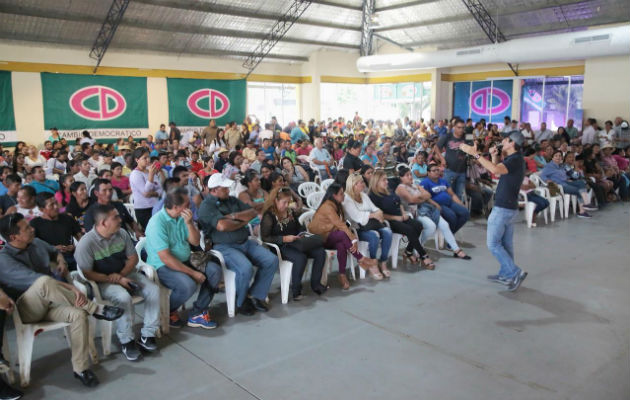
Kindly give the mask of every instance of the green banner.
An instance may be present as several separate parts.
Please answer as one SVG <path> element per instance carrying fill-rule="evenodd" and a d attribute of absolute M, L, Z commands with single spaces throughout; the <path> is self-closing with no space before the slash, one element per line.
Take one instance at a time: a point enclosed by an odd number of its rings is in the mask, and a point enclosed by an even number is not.
<path fill-rule="evenodd" d="M 0 71 L 0 142 L 8 142 L 16 140 L 16 130 L 14 112 L 12 92 L 11 72 L 7 71 Z"/>
<path fill-rule="evenodd" d="M 167 78 L 169 113 L 169 120 L 173 121 L 179 126 L 207 126 L 210 119 L 215 119 L 218 126 L 232 121 L 242 122 L 246 115 L 246 83 L 245 79 L 235 80 L 207 80 L 189 79 Z"/>
<path fill-rule="evenodd" d="M 44 121 L 46 130 L 56 126 L 60 130 L 70 130 L 114 128 L 148 128 L 147 93 L 147 82 L 145 77 L 125 77 L 78 75 L 41 73 L 44 109 Z"/>

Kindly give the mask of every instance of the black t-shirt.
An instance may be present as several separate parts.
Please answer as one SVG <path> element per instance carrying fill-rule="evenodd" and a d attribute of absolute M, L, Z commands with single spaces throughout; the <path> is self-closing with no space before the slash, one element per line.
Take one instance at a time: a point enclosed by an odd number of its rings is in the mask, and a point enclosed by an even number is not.
<path fill-rule="evenodd" d="M 355 171 L 359 171 L 362 167 L 363 163 L 360 159 L 352 154 L 348 153 L 347 152 L 343 160 L 343 167 L 344 169 L 349 171 L 351 169 Z"/>
<path fill-rule="evenodd" d="M 459 173 L 465 173 L 467 169 L 466 154 L 458 149 L 461 143 L 465 143 L 465 138 L 462 136 L 461 138 L 457 138 L 451 133 L 440 136 L 437 145 L 439 149 L 445 149 L 445 157 L 447 169 Z"/>
<path fill-rule="evenodd" d="M 520 152 L 517 152 L 505 158 L 502 163 L 506 166 L 508 173 L 500 176 L 500 179 L 496 190 L 495 199 L 495 206 L 496 206 L 508 209 L 518 209 L 518 196 L 521 185 L 524 178 L 526 168 L 523 156 Z"/>
<path fill-rule="evenodd" d="M 17 205 L 17 198 L 15 197 L 10 196 L 9 194 L 5 194 L 5 195 L 0 196 L 0 208 L 2 212 L 1 214 L 5 214 L 8 209 L 9 208 L 13 206 Z"/>
<path fill-rule="evenodd" d="M 81 228 L 77 221 L 72 217 L 66 214 L 59 214 L 58 219 L 55 221 L 45 219 L 41 217 L 34 218 L 30 223 L 35 230 L 35 236 L 48 243 L 53 246 L 60 245 L 66 245 L 73 244 L 72 237 L 81 232 Z"/>
<path fill-rule="evenodd" d="M 122 222 L 122 228 L 127 230 L 126 225 L 132 226 L 133 222 L 133 218 L 128 212 L 125 206 L 121 202 L 117 201 L 113 201 L 109 204 L 111 204 L 115 207 L 119 214 L 121 218 Z M 84 215 L 83 225 L 86 232 L 92 229 L 94 222 L 94 216 L 93 216 L 95 208 L 98 203 L 94 203 L 88 207 Z"/>
<path fill-rule="evenodd" d="M 392 192 L 388 195 L 379 195 L 373 192 L 369 192 L 369 196 L 372 202 L 386 214 L 391 215 L 398 216 L 402 215 L 401 208 L 401 201 L 399 196 Z"/>

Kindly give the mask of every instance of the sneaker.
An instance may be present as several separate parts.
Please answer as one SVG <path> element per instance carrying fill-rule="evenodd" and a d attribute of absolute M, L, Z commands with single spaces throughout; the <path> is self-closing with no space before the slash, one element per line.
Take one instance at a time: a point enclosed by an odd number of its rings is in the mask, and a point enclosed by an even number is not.
<path fill-rule="evenodd" d="M 157 345 L 155 337 L 147 337 L 141 336 L 141 338 L 137 341 L 137 345 L 142 349 L 148 352 L 153 352 L 157 350 Z"/>
<path fill-rule="evenodd" d="M 585 211 L 586 212 L 581 213 L 578 213 L 577 216 L 578 218 L 589 219 L 593 217 Z"/>
<path fill-rule="evenodd" d="M 521 271 L 516 277 L 513 281 L 508 288 L 509 291 L 512 292 L 517 290 L 525 279 L 527 277 L 528 273 L 524 271 Z"/>
<path fill-rule="evenodd" d="M 125 343 L 121 345 L 122 349 L 122 352 L 129 361 L 138 361 L 142 356 L 141 352 L 139 350 L 136 345 L 136 342 L 132 340 L 131 342 Z"/>
<path fill-rule="evenodd" d="M 498 283 L 508 286 L 512 283 L 512 280 L 501 277 L 498 275 L 488 275 L 487 278 L 489 280 Z"/>
<path fill-rule="evenodd" d="M 217 323 L 211 320 L 209 315 L 207 311 L 202 312 L 202 313 L 189 317 L 187 323 L 188 327 L 197 327 L 207 329 L 213 329 L 217 327 Z"/>
<path fill-rule="evenodd" d="M 170 313 L 169 318 L 169 326 L 172 328 L 180 328 L 184 326 L 185 325 L 184 321 L 180 318 L 178 312 L 174 311 Z"/>

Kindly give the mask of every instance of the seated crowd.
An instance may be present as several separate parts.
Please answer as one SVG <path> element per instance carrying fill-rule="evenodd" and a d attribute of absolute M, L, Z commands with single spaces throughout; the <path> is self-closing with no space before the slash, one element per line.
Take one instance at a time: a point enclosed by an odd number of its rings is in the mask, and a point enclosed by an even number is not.
<path fill-rule="evenodd" d="M 114 321 L 124 357 L 133 362 L 158 348 L 156 340 L 160 322 L 159 286 L 136 269 L 139 257 L 134 244 L 145 235 L 146 263 L 155 269 L 159 284 L 171 290 L 169 302 L 170 327 L 216 328 L 208 309 L 215 294 L 221 290 L 223 276 L 217 251 L 235 277 L 237 311 L 246 316 L 268 311 L 270 286 L 281 260 L 292 262 L 291 293 L 294 302 L 303 299 L 302 278 L 311 259 L 311 292 L 323 296 L 328 289 L 326 264 L 334 249 L 339 268 L 339 284 L 345 291 L 351 286 L 345 271 L 353 260 L 375 281 L 391 277 L 387 259 L 397 258 L 400 238 L 407 244 L 402 255 L 407 264 L 431 271 L 436 267 L 423 245 L 436 234 L 442 236 L 455 259 L 471 260 L 454 237 L 471 217 L 487 217 L 491 208 L 497 179 L 459 149 L 460 143 L 473 143 L 485 158 L 503 137 L 518 129 L 527 139 L 523 147 L 528 174 L 522 184 L 522 195 L 535 204 L 534 218 L 549 205 L 549 196 L 560 190 L 577 197 L 579 218 L 591 218 L 590 213 L 616 200 L 628 201 L 630 174 L 628 123 L 620 118 L 607 122 L 601 131 L 595 119 L 586 119 L 582 133 L 571 122 L 552 133 L 543 123 L 537 132 L 528 124 L 506 119 L 502 130 L 497 124 L 454 118 L 450 121 L 362 121 L 358 114 L 353 120 L 299 121 L 282 128 L 274 118 L 262 126 L 248 117 L 239 128 L 235 122 L 221 129 L 212 121 L 200 132 L 181 133 L 174 123 L 143 140 L 121 139 L 111 144 L 97 143 L 87 131 L 72 145 L 54 129 L 41 150 L 19 141 L 13 152 L 0 150 L 0 232 L 5 246 L 0 252 L 0 330 L 8 313 L 18 312 L 24 324 L 43 320 L 69 322 L 74 375 L 89 387 L 99 383 L 88 364 L 87 315 Z M 95 304 L 73 285 L 70 272 L 79 269 L 83 278 L 95 282 L 110 306 Z M 144 297 L 144 322 L 138 338 L 132 330 L 133 296 Z M 321 200 L 308 209 L 304 183 L 321 183 Z M 186 318 L 179 310 L 200 289 Z"/>

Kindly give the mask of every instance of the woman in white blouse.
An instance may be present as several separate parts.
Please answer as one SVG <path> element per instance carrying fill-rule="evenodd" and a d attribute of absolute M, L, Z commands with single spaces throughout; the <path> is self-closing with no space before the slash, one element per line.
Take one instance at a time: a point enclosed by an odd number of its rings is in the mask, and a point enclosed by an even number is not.
<path fill-rule="evenodd" d="M 26 169 L 30 171 L 35 166 L 45 167 L 46 163 L 46 159 L 40 154 L 35 146 L 29 146 L 28 151 L 28 155 L 25 157 L 24 162 Z"/>
<path fill-rule="evenodd" d="M 392 239 L 392 232 L 390 228 L 385 225 L 383 212 L 373 204 L 368 195 L 364 192 L 365 184 L 362 176 L 357 172 L 350 175 L 346 182 L 346 190 L 343 204 L 344 214 L 350 222 L 353 227 L 357 229 L 359 240 L 368 242 L 369 246 L 369 258 L 376 259 L 378 249 L 380 243 L 381 253 L 379 260 L 379 265 L 382 275 L 378 274 L 370 275 L 377 280 L 381 280 L 384 276 L 388 278 L 392 275 L 387 266 L 387 260 L 389 255 Z"/>

